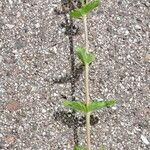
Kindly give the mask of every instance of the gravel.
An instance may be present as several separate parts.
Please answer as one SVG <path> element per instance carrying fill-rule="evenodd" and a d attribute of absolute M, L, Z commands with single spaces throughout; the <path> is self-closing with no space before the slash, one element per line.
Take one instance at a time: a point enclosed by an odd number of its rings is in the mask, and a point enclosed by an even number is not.
<path fill-rule="evenodd" d="M 77 142 L 81 145 L 85 145 L 85 137 L 84 117 L 78 113 L 73 113 L 62 105 L 64 99 L 71 99 L 75 97 L 76 101 L 82 99 L 84 95 L 82 68 L 76 58 L 74 70 L 78 71 L 73 78 L 71 68 L 72 60 L 70 55 L 71 43 L 76 47 L 83 44 L 83 27 L 81 21 L 74 21 L 73 35 L 69 35 L 70 31 L 65 24 L 65 18 L 63 13 L 61 13 L 61 0 L 0 0 L 0 149 L 5 150 L 68 150 L 73 149 L 73 145 Z M 150 67 L 150 0 L 102 0 L 101 7 L 89 15 L 88 24 L 89 31 L 90 51 L 96 53 L 96 61 L 91 65 L 90 74 L 90 98 L 103 100 L 108 99 L 116 99 L 118 104 L 114 107 L 101 110 L 93 114 L 92 139 L 92 144 L 93 150 L 97 150 L 102 145 L 108 150 L 150 150 L 150 144 Z M 73 38 L 73 43 L 69 40 L 69 36 Z"/>

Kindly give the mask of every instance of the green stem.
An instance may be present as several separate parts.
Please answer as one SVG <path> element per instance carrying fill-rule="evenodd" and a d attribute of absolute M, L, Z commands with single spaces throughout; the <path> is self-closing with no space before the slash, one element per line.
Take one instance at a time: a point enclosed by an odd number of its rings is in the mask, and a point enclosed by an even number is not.
<path fill-rule="evenodd" d="M 87 63 L 85 66 L 85 94 L 86 104 L 87 106 L 90 102 L 89 89 L 89 66 Z M 86 131 L 87 145 L 87 149 L 90 150 L 91 150 L 91 146 L 90 133 L 90 113 L 89 111 L 86 115 Z M 84 24 L 85 36 L 85 40 L 86 50 L 88 53 L 89 47 L 88 33 L 87 22 L 87 16 L 85 15 L 83 19 Z M 87 1 L 86 2 L 87 4 Z"/>

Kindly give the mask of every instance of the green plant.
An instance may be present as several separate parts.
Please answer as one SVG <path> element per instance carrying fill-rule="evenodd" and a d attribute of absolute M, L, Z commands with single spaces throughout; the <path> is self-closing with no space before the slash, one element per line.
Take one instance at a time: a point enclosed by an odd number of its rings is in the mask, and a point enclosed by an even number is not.
<path fill-rule="evenodd" d="M 85 36 L 85 48 L 81 47 L 77 48 L 76 52 L 78 57 L 83 64 L 85 69 L 85 101 L 70 101 L 66 100 L 64 103 L 64 106 L 81 112 L 85 114 L 86 118 L 86 134 L 87 144 L 86 148 L 84 148 L 77 146 L 74 147 L 74 150 L 91 150 L 90 129 L 91 128 L 90 123 L 90 116 L 93 111 L 106 107 L 110 107 L 114 105 L 115 105 L 116 101 L 114 100 L 100 101 L 94 100 L 90 100 L 89 91 L 89 66 L 95 59 L 95 58 L 94 54 L 90 53 L 89 52 L 89 42 L 88 37 L 87 18 L 87 14 L 100 5 L 100 0 L 93 0 L 89 2 L 87 1 L 89 0 L 81 0 L 79 1 L 83 4 L 82 5 L 81 7 L 71 11 L 70 14 L 70 16 L 76 19 L 83 19 Z M 100 150 L 104 149 L 102 148 L 100 148 Z"/>

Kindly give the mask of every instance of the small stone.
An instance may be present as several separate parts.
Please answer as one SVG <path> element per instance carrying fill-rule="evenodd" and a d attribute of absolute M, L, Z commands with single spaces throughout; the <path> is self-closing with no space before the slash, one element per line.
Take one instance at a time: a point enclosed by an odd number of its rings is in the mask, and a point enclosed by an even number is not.
<path fill-rule="evenodd" d="M 6 24 L 6 26 L 10 29 L 11 29 L 16 25 L 10 24 Z"/>
<path fill-rule="evenodd" d="M 35 86 L 33 86 L 31 90 L 33 92 L 37 91 L 37 87 Z"/>
<path fill-rule="evenodd" d="M 64 28 L 61 29 L 64 34 L 66 30 L 65 28 Z"/>
<path fill-rule="evenodd" d="M 19 109 L 20 107 L 20 106 L 19 102 L 14 100 L 15 101 L 11 101 L 7 103 L 6 108 L 7 110 L 11 111 L 15 111 Z"/>
<path fill-rule="evenodd" d="M 121 34 L 128 35 L 130 33 L 126 28 L 120 27 L 122 28 L 118 29 L 119 34 Z"/>
<path fill-rule="evenodd" d="M 117 107 L 115 106 L 112 107 L 113 110 L 117 110 Z"/>
<path fill-rule="evenodd" d="M 42 109 L 42 113 L 46 113 L 46 110 L 44 109 Z"/>
<path fill-rule="evenodd" d="M 4 43 L 0 42 L 0 48 L 4 45 L 2 44 Z"/>
<path fill-rule="evenodd" d="M 55 98 L 57 96 L 59 95 L 56 93 L 53 94 Z"/>
<path fill-rule="evenodd" d="M 118 5 L 121 5 L 122 3 L 122 1 L 120 0 L 118 1 Z"/>
<path fill-rule="evenodd" d="M 4 137 L 3 136 L 0 132 L 0 138 Z"/>
<path fill-rule="evenodd" d="M 117 19 L 119 21 L 122 19 L 118 16 Z"/>
<path fill-rule="evenodd" d="M 150 2 L 146 1 L 148 2 L 143 2 L 144 5 L 149 8 L 150 6 Z"/>
<path fill-rule="evenodd" d="M 43 132 L 43 136 L 47 135 L 46 134 L 46 132 Z"/>
<path fill-rule="evenodd" d="M 50 8 L 49 10 L 49 14 L 51 14 L 54 10 L 54 8 Z"/>
<path fill-rule="evenodd" d="M 129 35 L 129 31 L 127 29 L 125 32 L 125 35 Z"/>
<path fill-rule="evenodd" d="M 17 138 L 13 135 L 9 135 L 4 138 L 5 143 L 10 145 L 11 144 L 15 143 L 16 139 Z"/>
<path fill-rule="evenodd" d="M 135 25 L 135 29 L 140 30 L 141 28 L 141 26 L 139 25 Z"/>
<path fill-rule="evenodd" d="M 2 2 L 0 2 L 0 9 L 2 6 Z"/>
<path fill-rule="evenodd" d="M 12 0 L 8 0 L 9 4 L 12 5 L 13 3 L 13 1 Z"/>
<path fill-rule="evenodd" d="M 16 16 L 18 19 L 21 15 L 21 13 L 19 12 L 17 12 Z"/>
<path fill-rule="evenodd" d="M 22 42 L 24 41 L 18 40 L 15 42 L 15 47 L 18 49 L 20 49 L 24 47 L 26 45 Z"/>
<path fill-rule="evenodd" d="M 40 26 L 40 24 L 38 23 L 34 25 L 36 26 L 34 27 L 39 28 Z"/>
<path fill-rule="evenodd" d="M 149 62 L 150 60 L 150 54 L 146 54 L 145 58 L 143 59 L 147 62 Z"/>
<path fill-rule="evenodd" d="M 142 135 L 141 136 L 141 140 L 142 140 L 144 144 L 149 145 L 150 144 L 146 137 Z"/>
<path fill-rule="evenodd" d="M 22 134 L 20 133 L 24 132 L 24 130 L 22 126 L 19 126 L 18 129 L 18 133 Z"/>
<path fill-rule="evenodd" d="M 3 58 L 4 57 L 0 56 L 0 64 L 2 62 Z"/>
<path fill-rule="evenodd" d="M 56 53 L 57 53 L 57 48 L 54 46 L 52 49 L 53 52 Z"/>

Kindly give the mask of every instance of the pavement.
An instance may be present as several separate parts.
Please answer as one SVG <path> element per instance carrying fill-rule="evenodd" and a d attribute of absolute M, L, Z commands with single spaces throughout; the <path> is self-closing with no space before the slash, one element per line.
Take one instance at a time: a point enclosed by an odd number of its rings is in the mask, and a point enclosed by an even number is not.
<path fill-rule="evenodd" d="M 66 1 L 54 0 L 0 0 L 0 150 L 71 150 L 76 142 L 83 147 L 86 144 L 85 139 L 85 119 L 83 114 L 77 113 L 63 107 L 63 102 L 65 99 L 72 100 L 84 100 L 84 70 L 78 59 L 74 53 L 76 47 L 84 45 L 83 25 L 81 20 L 70 19 L 67 13 L 69 9 Z M 108 150 L 150 150 L 150 48 L 150 0 L 102 0 L 101 6 L 88 15 L 88 25 L 89 33 L 90 51 L 96 55 L 96 59 L 90 67 L 90 95 L 91 99 L 105 100 L 116 99 L 117 103 L 115 107 L 103 109 L 94 113 L 91 119 L 92 129 L 91 127 L 92 150 L 97 150 L 101 145 Z"/>

